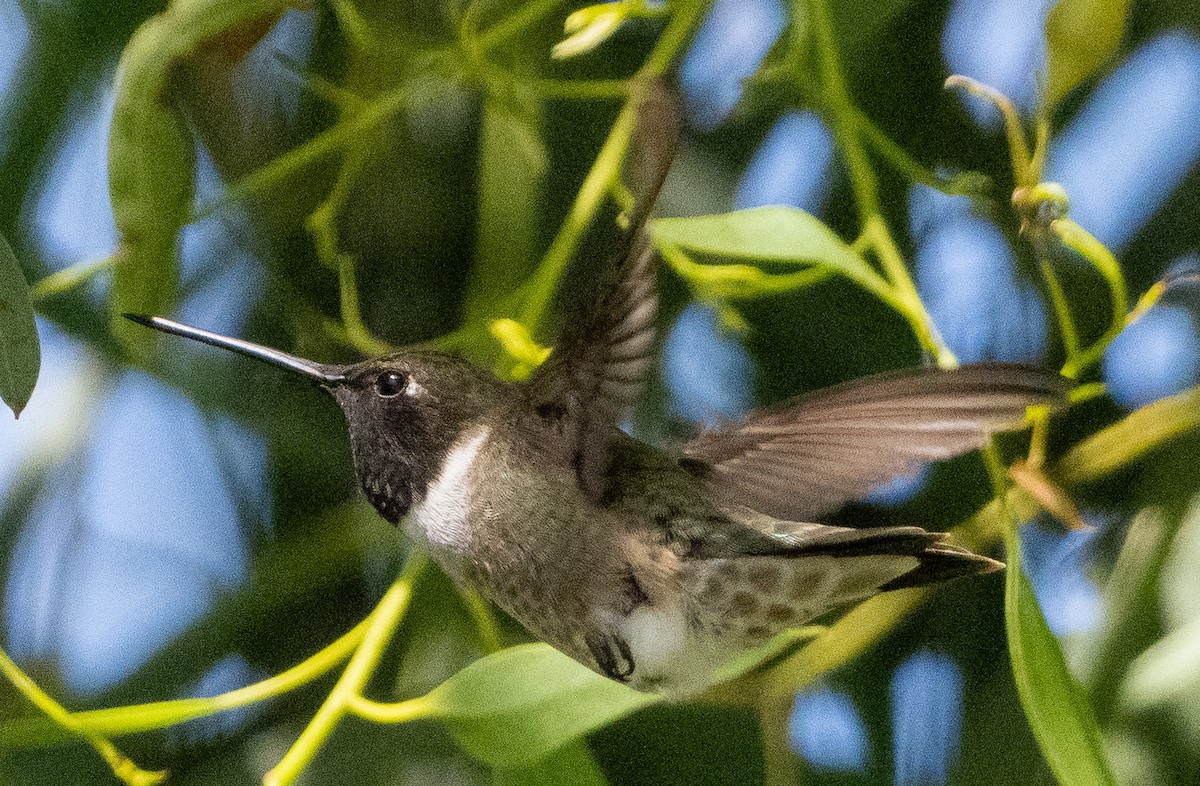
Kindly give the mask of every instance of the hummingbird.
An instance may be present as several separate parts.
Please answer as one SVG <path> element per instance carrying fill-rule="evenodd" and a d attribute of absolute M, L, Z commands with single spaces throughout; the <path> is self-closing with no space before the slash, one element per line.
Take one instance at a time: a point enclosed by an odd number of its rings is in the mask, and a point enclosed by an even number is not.
<path fill-rule="evenodd" d="M 568 315 L 553 353 L 523 382 L 504 381 L 456 354 L 413 348 L 347 365 L 326 364 L 154 316 L 125 315 L 148 327 L 246 355 L 306 378 L 330 394 L 345 414 L 355 474 L 366 497 L 384 519 L 407 530 L 455 581 L 476 587 L 537 637 L 601 674 L 639 690 L 687 696 L 702 691 L 725 662 L 780 632 L 857 604 L 878 593 L 995 571 L 1003 564 L 948 542 L 946 535 L 914 526 L 855 528 L 820 523 L 821 518 L 892 478 L 983 445 L 993 431 L 1023 425 L 1027 406 L 1061 401 L 1067 383 L 1055 373 L 1024 365 L 988 363 L 947 371 L 925 368 L 888 372 L 786 401 L 700 435 L 670 451 L 642 442 L 619 429 L 656 360 L 657 260 L 646 219 L 673 155 L 677 121 L 659 86 L 650 85 L 631 153 L 635 199 L 621 240 L 590 301 Z"/>
<path fill-rule="evenodd" d="M 642 442 L 618 429 L 652 363 L 657 302 L 651 244 L 641 231 L 619 279 L 584 317 L 574 321 L 548 359 L 526 382 L 507 382 L 455 355 L 421 348 L 346 365 L 325 364 L 157 317 L 126 315 L 143 325 L 252 357 L 304 377 L 331 394 L 346 416 L 355 474 L 367 498 L 383 518 L 406 529 L 456 582 L 472 584 L 539 638 L 609 678 L 642 690 L 686 695 L 701 691 L 721 664 L 778 633 L 884 592 L 995 571 L 1003 564 L 948 542 L 944 534 L 909 525 L 861 529 L 817 523 L 823 515 L 930 460 L 943 459 L 981 446 L 993 430 L 1023 424 L 1026 406 L 1060 400 L 1065 387 L 1060 376 L 1029 366 L 996 363 L 884 373 L 786 401 L 700 435 L 671 452 Z"/>

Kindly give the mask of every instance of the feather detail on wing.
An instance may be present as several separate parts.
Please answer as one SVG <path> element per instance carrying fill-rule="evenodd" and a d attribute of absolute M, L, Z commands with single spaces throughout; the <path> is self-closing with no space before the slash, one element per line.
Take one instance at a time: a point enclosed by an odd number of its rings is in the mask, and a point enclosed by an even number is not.
<path fill-rule="evenodd" d="M 683 446 L 684 465 L 706 481 L 722 503 L 744 506 L 784 520 L 811 520 L 861 496 L 888 480 L 915 471 L 929 461 L 945 459 L 983 446 L 990 432 L 1023 425 L 1026 406 L 1061 403 L 1068 389 L 1067 381 L 1051 372 L 1023 365 L 986 363 L 945 371 L 925 369 L 887 373 L 829 388 L 751 415 L 740 425 L 705 433 Z"/>
<path fill-rule="evenodd" d="M 679 130 L 678 111 L 673 97 L 660 82 L 650 82 L 639 110 L 637 131 L 625 163 L 626 180 L 635 201 L 627 217 L 630 223 L 622 248 L 596 288 L 598 295 L 581 317 L 565 324 L 559 343 L 544 364 L 529 379 L 529 391 L 535 411 L 563 433 L 582 488 L 593 499 L 604 494 L 610 439 L 614 429 L 630 412 L 654 360 L 658 306 L 656 253 L 644 224 L 671 163 Z"/>

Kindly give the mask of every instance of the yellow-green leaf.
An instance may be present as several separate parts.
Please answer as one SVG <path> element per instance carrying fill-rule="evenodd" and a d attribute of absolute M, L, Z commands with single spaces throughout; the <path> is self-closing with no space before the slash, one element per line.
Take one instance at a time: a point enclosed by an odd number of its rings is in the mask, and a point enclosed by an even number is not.
<path fill-rule="evenodd" d="M 569 36 L 554 46 L 551 54 L 554 59 L 565 59 L 590 51 L 609 38 L 618 28 L 627 16 L 628 11 L 627 4 L 623 2 L 609 2 L 582 8 L 568 16 L 564 24 L 564 31 Z"/>
<path fill-rule="evenodd" d="M 686 218 L 661 219 L 654 222 L 652 228 L 655 239 L 660 245 L 727 259 L 823 267 L 844 275 L 875 294 L 887 298 L 887 286 L 859 255 L 817 218 L 801 210 L 785 207 L 763 207 L 725 214 Z"/>
<path fill-rule="evenodd" d="M 1157 401 L 1135 411 L 1119 422 L 1099 432 L 1073 448 L 1056 466 L 1055 473 L 1060 482 L 1068 485 L 1098 478 L 1136 460 L 1146 453 L 1175 437 L 1200 426 L 1200 386 Z"/>
<path fill-rule="evenodd" d="M 1051 769 L 1062 786 L 1103 786 L 1114 782 L 1104 755 L 1101 736 L 1090 702 L 1068 669 L 1057 641 L 1047 625 L 1031 586 L 1022 570 L 1019 538 L 1016 528 L 1011 527 L 1007 536 L 1007 570 L 1005 596 L 1005 617 L 1010 657 L 1018 694 L 1035 737 Z"/>
<path fill-rule="evenodd" d="M 110 305 L 112 332 L 127 350 L 144 358 L 152 349 L 155 333 L 137 327 L 119 316 L 126 312 L 158 314 L 169 311 L 174 303 L 178 282 L 177 244 L 179 231 L 188 220 L 193 193 L 194 145 L 170 100 L 169 82 L 180 61 L 201 47 L 220 47 L 235 60 L 265 33 L 273 22 L 290 4 L 284 0 L 181 0 L 141 25 L 127 44 L 118 66 L 115 104 L 109 142 L 109 186 L 115 222 L 119 235 Z"/>
<path fill-rule="evenodd" d="M 1046 87 L 1045 104 L 1052 109 L 1068 93 L 1091 75 L 1115 53 L 1122 39 L 1129 14 L 1130 0 L 1060 0 L 1048 16 L 1045 28 L 1048 79 Z"/>
<path fill-rule="evenodd" d="M 0 235 L 0 397 L 12 409 L 14 416 L 18 416 L 30 398 L 38 376 L 40 364 L 40 348 L 27 283 L 16 258 L 5 239 Z"/>
<path fill-rule="evenodd" d="M 515 646 L 481 659 L 456 674 L 428 695 L 432 715 L 444 721 L 468 753 L 493 766 L 508 768 L 528 767 L 582 736 L 656 701 L 657 697 L 632 690 L 595 673 L 543 643 Z"/>

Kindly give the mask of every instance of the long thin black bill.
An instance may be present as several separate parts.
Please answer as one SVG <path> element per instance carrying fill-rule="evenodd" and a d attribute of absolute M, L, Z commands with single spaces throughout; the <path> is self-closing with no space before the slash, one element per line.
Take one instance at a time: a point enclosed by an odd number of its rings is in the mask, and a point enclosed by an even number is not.
<path fill-rule="evenodd" d="M 329 366 L 304 359 L 270 348 L 240 339 L 225 336 L 158 317 L 126 313 L 124 317 L 136 323 L 170 334 L 180 336 L 241 354 L 285 369 L 322 383 L 332 384 L 342 380 L 343 376 Z"/>

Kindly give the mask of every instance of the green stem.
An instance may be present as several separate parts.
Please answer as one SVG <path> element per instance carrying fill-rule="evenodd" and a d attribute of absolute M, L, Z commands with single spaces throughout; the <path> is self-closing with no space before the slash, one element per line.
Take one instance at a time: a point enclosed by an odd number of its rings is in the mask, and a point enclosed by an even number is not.
<path fill-rule="evenodd" d="M 30 297 L 32 301 L 37 302 L 70 290 L 88 281 L 97 274 L 113 267 L 117 258 L 115 254 L 98 260 L 85 260 L 51 274 L 37 282 L 30 288 Z"/>
<path fill-rule="evenodd" d="M 939 365 L 946 368 L 957 366 L 957 360 L 941 338 L 921 300 L 900 252 L 880 211 L 878 182 L 859 135 L 861 113 L 857 109 L 849 92 L 841 66 L 826 0 L 795 0 L 794 15 L 799 16 L 807 11 L 818 56 L 818 71 L 831 128 L 849 170 L 865 237 L 869 238 L 888 281 L 887 293 L 870 289 L 903 314 L 909 322 L 921 346 L 933 355 Z"/>
<path fill-rule="evenodd" d="M 516 13 L 480 34 L 477 39 L 477 43 L 480 49 L 485 52 L 501 45 L 516 36 L 554 10 L 564 4 L 564 0 L 538 0 L 524 6 Z"/>
<path fill-rule="evenodd" d="M 306 685 L 329 671 L 347 658 L 363 638 L 369 621 L 363 621 L 329 645 L 290 669 L 265 680 L 217 696 L 142 704 L 72 713 L 73 722 L 85 733 L 108 735 L 134 734 L 164 728 L 266 700 Z M 17 720 L 0 727 L 0 745 L 15 746 L 34 741 L 36 730 Z"/>
<path fill-rule="evenodd" d="M 388 118 L 404 109 L 409 102 L 409 90 L 405 84 L 362 104 L 362 108 L 350 119 L 342 121 L 303 144 L 282 155 L 228 187 L 219 198 L 200 207 L 192 217 L 192 221 L 198 221 L 220 210 L 226 205 L 240 201 L 264 191 L 296 172 L 358 141 L 361 136 Z"/>
<path fill-rule="evenodd" d="M 878 183 L 858 134 L 855 105 L 849 93 L 841 67 L 826 0 L 794 0 L 794 16 L 802 17 L 806 8 L 817 53 L 817 66 L 832 130 L 848 167 L 862 223 L 867 224 L 871 217 L 879 213 Z"/>
<path fill-rule="evenodd" d="M 4 650 L 0 648 L 0 671 L 27 699 L 50 719 L 69 732 L 85 739 L 101 756 L 119 779 L 130 786 L 150 786 L 164 782 L 168 775 L 167 771 L 147 771 L 140 768 L 130 759 L 118 750 L 114 744 L 106 738 L 83 728 L 72 714 L 40 688 L 7 654 Z"/>
<path fill-rule="evenodd" d="M 360 311 L 354 258 L 348 254 L 338 254 L 339 294 L 342 320 L 348 339 L 353 346 L 365 355 L 373 357 L 387 354 L 395 350 L 388 343 L 374 337 L 363 322 Z"/>
<path fill-rule="evenodd" d="M 889 137 L 862 111 L 855 106 L 852 110 L 857 130 L 868 143 L 898 172 L 908 179 L 952 196 L 981 197 L 990 187 L 990 178 L 978 172 L 962 172 L 948 179 L 939 175 L 922 164 L 907 151 Z"/>
<path fill-rule="evenodd" d="M 1101 243 L 1081 226 L 1068 219 L 1056 219 L 1050 223 L 1050 230 L 1063 244 L 1077 252 L 1092 264 L 1103 275 L 1109 287 L 1112 313 L 1109 328 L 1089 347 L 1079 351 L 1074 359 L 1069 359 L 1062 372 L 1066 376 L 1075 378 L 1093 364 L 1100 360 L 1108 346 L 1125 327 L 1129 309 L 1127 288 L 1118 262 L 1113 254 Z"/>
<path fill-rule="evenodd" d="M 1042 258 L 1039 262 L 1060 330 L 1068 363 L 1074 362 L 1079 354 L 1080 348 L 1078 333 L 1067 302 L 1064 291 L 1058 278 L 1048 259 Z"/>
<path fill-rule="evenodd" d="M 955 368 L 958 364 L 957 359 L 940 335 L 919 294 L 905 264 L 902 256 L 882 216 L 876 214 L 868 217 L 863 232 L 869 240 L 890 282 L 891 299 L 884 298 L 908 320 L 921 347 L 932 355 L 941 368 Z"/>
<path fill-rule="evenodd" d="M 460 589 L 459 593 L 465 607 L 475 624 L 482 648 L 487 655 L 499 651 L 503 646 L 496 619 L 488 603 L 474 587 L 465 586 Z"/>
<path fill-rule="evenodd" d="M 684 5 L 675 12 L 648 59 L 633 80 L 631 97 L 619 115 L 580 189 L 565 220 L 538 267 L 525 285 L 524 303 L 518 318 L 534 336 L 549 308 L 554 292 L 590 221 L 606 195 L 610 193 L 619 176 L 626 151 L 631 141 L 644 91 L 637 89 L 637 82 L 662 75 L 701 17 L 708 4 L 696 0 Z"/>
<path fill-rule="evenodd" d="M 1003 94 L 991 87 L 968 77 L 960 75 L 951 75 L 945 82 L 945 88 L 957 87 L 965 89 L 972 94 L 990 100 L 1000 111 L 1004 120 L 1014 178 L 1018 188 L 1031 188 L 1039 182 L 1039 174 L 1031 157 L 1023 128 L 1018 114 L 1012 102 Z"/>
<path fill-rule="evenodd" d="M 359 695 L 353 695 L 348 705 L 348 709 L 360 717 L 377 723 L 390 724 L 403 723 L 433 715 L 434 706 L 427 696 L 391 703 L 377 702 Z"/>
<path fill-rule="evenodd" d="M 401 576 L 394 582 L 368 619 L 365 633 L 343 674 L 316 714 L 284 757 L 263 779 L 264 786 L 282 786 L 293 783 L 316 754 L 349 709 L 355 696 L 359 696 L 408 608 L 412 596 L 413 584 L 428 563 L 427 557 L 415 550 L 409 557 Z"/>
<path fill-rule="evenodd" d="M 557 284 L 576 249 L 588 224 L 617 177 L 636 122 L 639 97 L 630 100 L 619 115 L 580 189 L 567 216 L 539 265 L 525 286 L 528 293 L 518 319 L 535 335 L 548 309 Z"/>

